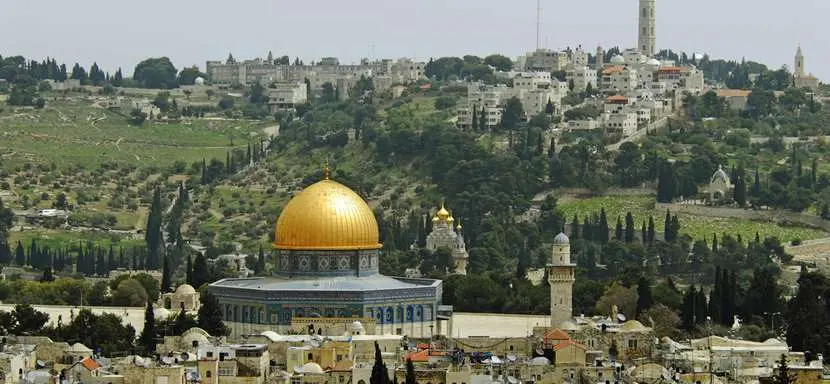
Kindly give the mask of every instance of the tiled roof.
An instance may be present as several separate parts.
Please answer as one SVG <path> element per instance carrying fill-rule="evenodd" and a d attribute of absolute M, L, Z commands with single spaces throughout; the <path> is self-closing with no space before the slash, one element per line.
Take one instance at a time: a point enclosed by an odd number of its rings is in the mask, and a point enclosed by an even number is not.
<path fill-rule="evenodd" d="M 669 66 L 665 67 L 662 67 L 658 69 L 658 72 L 679 72 L 683 71 L 683 68 L 674 66 Z"/>
<path fill-rule="evenodd" d="M 605 68 L 602 72 L 603 75 L 609 75 L 615 73 L 621 72 L 626 68 L 622 66 L 610 66 L 612 67 Z"/>
<path fill-rule="evenodd" d="M 576 342 L 572 340 L 566 340 L 561 342 L 553 347 L 554 351 L 558 351 L 568 347 L 571 346 L 584 350 L 587 349 L 584 345 Z"/>
<path fill-rule="evenodd" d="M 88 370 L 91 371 L 97 370 L 97 369 L 101 368 L 101 365 L 99 364 L 94 360 L 88 357 L 81 360 L 80 363 L 83 366 Z"/>
<path fill-rule="evenodd" d="M 560 329 L 553 329 L 544 334 L 544 339 L 547 340 L 570 340 L 570 338 L 568 334 L 564 331 Z"/>
<path fill-rule="evenodd" d="M 612 102 L 627 102 L 628 100 L 628 98 L 624 96 L 620 95 L 612 95 L 614 96 L 609 96 L 607 99 L 607 101 Z"/>

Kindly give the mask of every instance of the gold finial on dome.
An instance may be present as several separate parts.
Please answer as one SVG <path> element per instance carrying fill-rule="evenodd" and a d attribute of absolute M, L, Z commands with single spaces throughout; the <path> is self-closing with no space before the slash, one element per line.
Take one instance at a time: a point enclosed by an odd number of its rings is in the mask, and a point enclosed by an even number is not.
<path fill-rule="evenodd" d="M 454 222 L 454 218 L 453 218 L 451 210 L 449 212 L 449 216 L 446 220 L 449 222 Z"/>
<path fill-rule="evenodd" d="M 462 228 L 461 220 L 459 220 L 457 225 L 456 228 L 457 230 L 461 230 Z"/>
<path fill-rule="evenodd" d="M 442 198 L 441 207 L 436 214 L 436 217 L 442 221 L 447 221 L 447 219 L 451 217 L 449 212 L 446 210 L 443 199 Z"/>
<path fill-rule="evenodd" d="M 327 156 L 326 159 L 324 163 L 324 178 L 325 180 L 329 180 L 330 178 L 330 174 L 329 161 Z"/>

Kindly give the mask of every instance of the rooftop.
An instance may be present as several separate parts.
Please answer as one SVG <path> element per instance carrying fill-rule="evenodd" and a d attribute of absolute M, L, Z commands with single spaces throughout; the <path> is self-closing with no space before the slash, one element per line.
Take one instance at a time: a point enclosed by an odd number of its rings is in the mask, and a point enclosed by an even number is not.
<path fill-rule="evenodd" d="M 214 287 L 221 287 L 273 291 L 351 291 L 356 292 L 382 290 L 407 289 L 440 284 L 439 280 L 423 279 L 395 278 L 378 275 L 363 277 L 354 277 L 298 278 L 293 279 L 272 277 L 246 278 L 226 278 L 210 285 Z"/>
<path fill-rule="evenodd" d="M 748 97 L 751 92 L 750 90 L 730 89 L 720 89 L 715 92 L 718 97 Z"/>

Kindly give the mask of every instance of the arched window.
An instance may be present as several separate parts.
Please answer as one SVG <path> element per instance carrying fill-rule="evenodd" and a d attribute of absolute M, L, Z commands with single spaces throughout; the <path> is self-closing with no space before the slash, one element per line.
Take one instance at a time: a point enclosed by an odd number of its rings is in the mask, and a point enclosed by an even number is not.
<path fill-rule="evenodd" d="M 207 370 L 206 372 L 206 376 L 207 378 L 211 378 L 212 376 L 212 374 L 210 370 Z"/>
<path fill-rule="evenodd" d="M 199 342 L 197 340 L 193 340 L 192 342 L 192 346 L 193 348 L 197 348 L 199 346 Z"/>
<path fill-rule="evenodd" d="M 364 380 L 359 380 L 357 384 L 366 384 Z"/>

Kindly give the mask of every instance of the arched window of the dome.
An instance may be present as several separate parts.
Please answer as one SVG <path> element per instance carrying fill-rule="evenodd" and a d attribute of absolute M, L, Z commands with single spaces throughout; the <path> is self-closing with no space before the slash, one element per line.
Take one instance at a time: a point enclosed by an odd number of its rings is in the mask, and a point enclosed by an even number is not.
<path fill-rule="evenodd" d="M 386 320 L 389 324 L 390 323 L 394 322 L 394 313 L 392 308 L 387 308 L 386 316 Z"/>
<path fill-rule="evenodd" d="M 414 310 L 412 305 L 408 305 L 406 311 L 406 320 L 408 321 L 412 321 L 413 319 L 413 314 Z"/>

